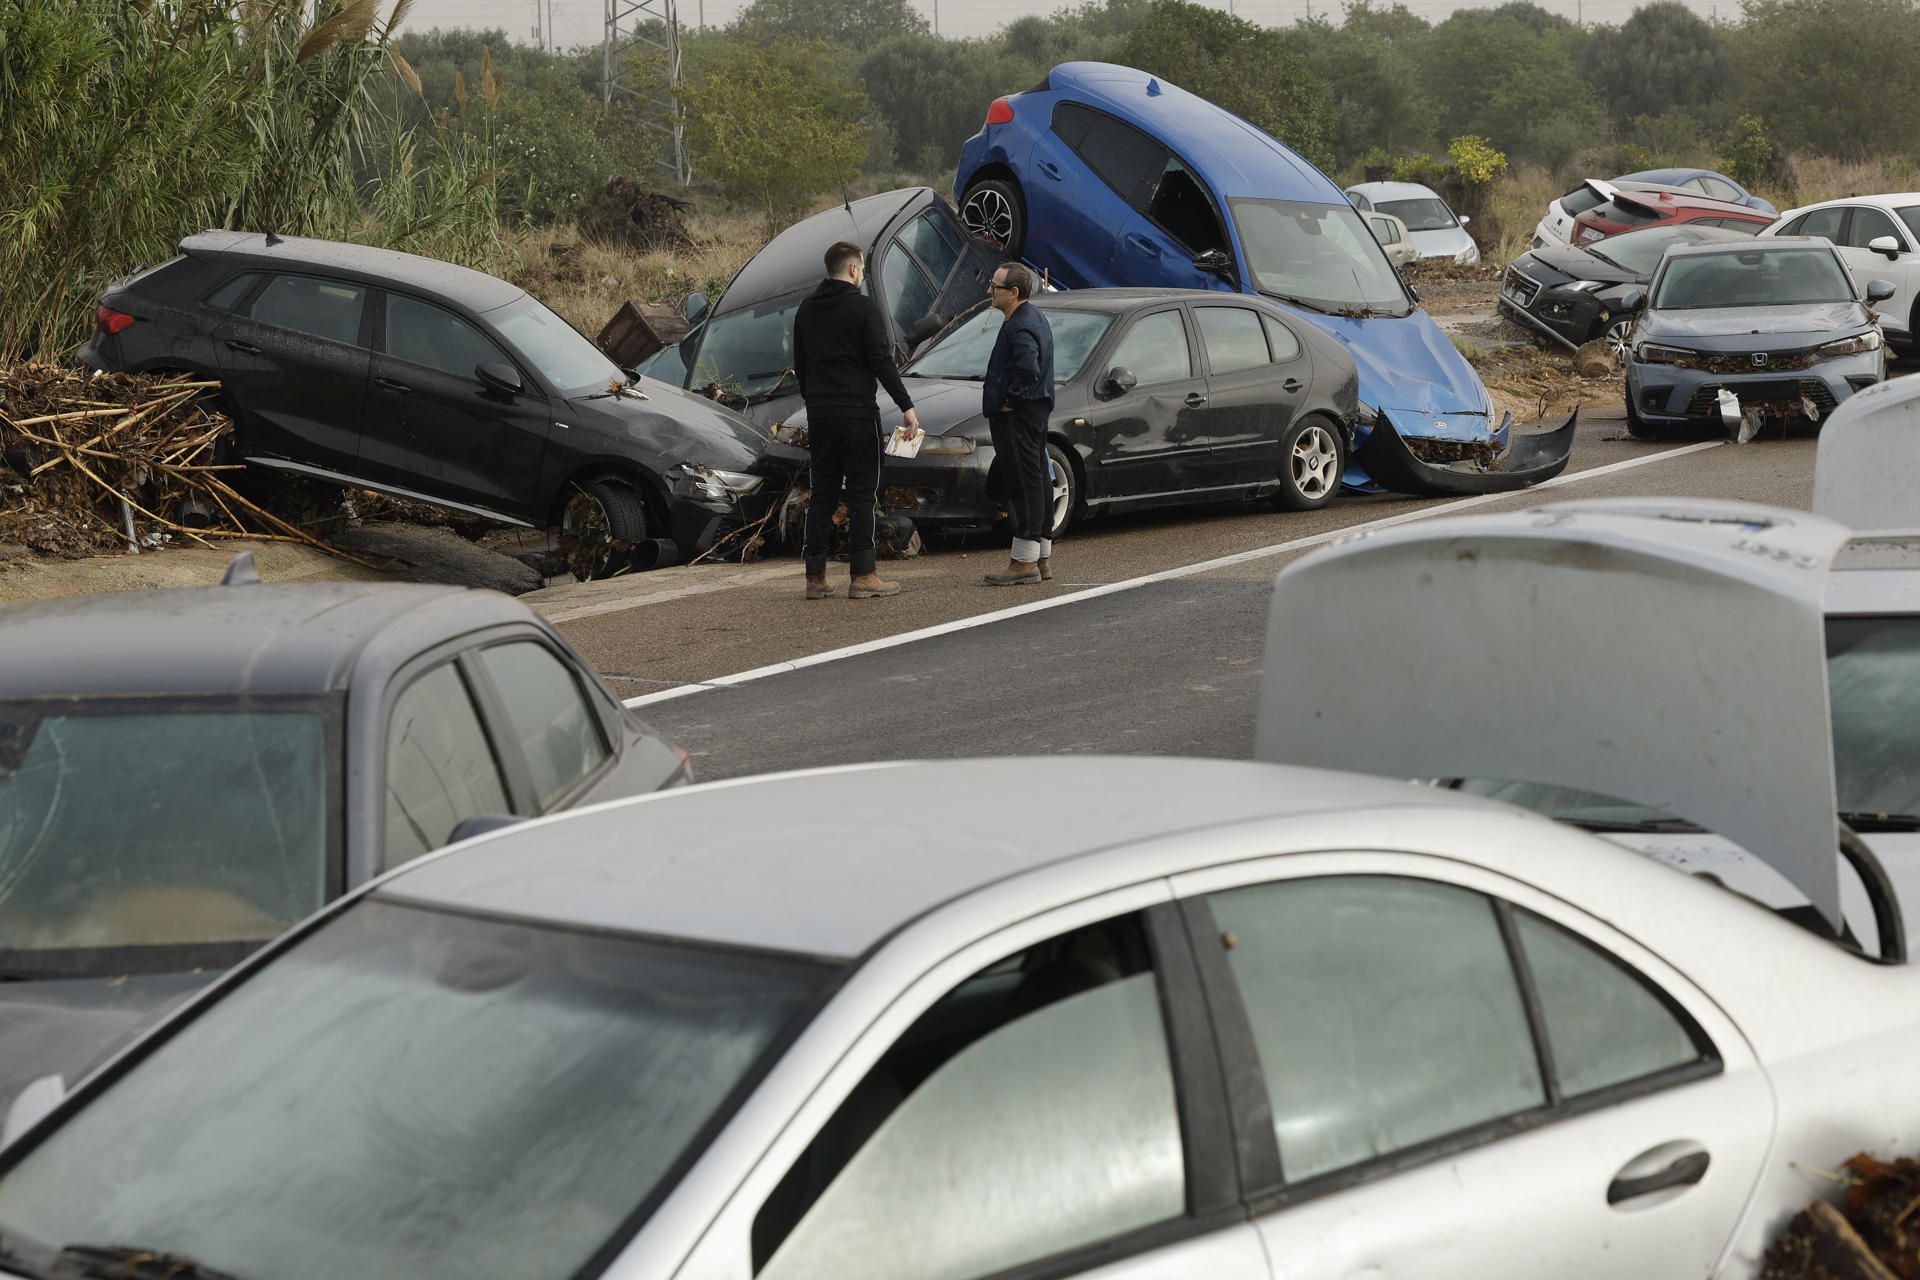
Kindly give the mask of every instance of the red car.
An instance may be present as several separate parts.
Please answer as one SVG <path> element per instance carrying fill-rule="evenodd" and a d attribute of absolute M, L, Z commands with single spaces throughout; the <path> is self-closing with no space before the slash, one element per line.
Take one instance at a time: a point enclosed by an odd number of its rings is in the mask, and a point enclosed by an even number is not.
<path fill-rule="evenodd" d="M 1665 191 L 1618 191 L 1611 198 L 1575 217 L 1571 243 L 1580 247 L 1624 231 L 1661 222 L 1694 222 L 1755 234 L 1774 220 L 1773 216 L 1740 204 L 1689 194 L 1676 194 Z"/>

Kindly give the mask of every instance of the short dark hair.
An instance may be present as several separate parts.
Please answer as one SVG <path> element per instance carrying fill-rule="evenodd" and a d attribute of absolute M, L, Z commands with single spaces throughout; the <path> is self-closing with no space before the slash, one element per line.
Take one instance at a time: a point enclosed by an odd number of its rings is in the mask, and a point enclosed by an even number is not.
<path fill-rule="evenodd" d="M 864 252 L 860 246 L 849 242 L 835 242 L 828 248 L 824 256 L 824 265 L 829 276 L 840 276 L 852 263 L 864 261 Z"/>
<path fill-rule="evenodd" d="M 1004 283 L 1013 290 L 1018 298 L 1024 300 L 1030 297 L 1033 289 L 1033 277 L 1025 266 L 1016 262 L 1006 262 L 998 269 L 1004 273 Z"/>

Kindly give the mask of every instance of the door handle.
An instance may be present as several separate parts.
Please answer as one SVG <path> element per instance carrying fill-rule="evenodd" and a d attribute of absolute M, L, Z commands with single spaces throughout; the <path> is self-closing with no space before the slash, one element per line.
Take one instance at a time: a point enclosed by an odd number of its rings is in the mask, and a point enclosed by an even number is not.
<path fill-rule="evenodd" d="M 1185 404 L 1189 407 L 1199 407 L 1204 406 L 1207 402 L 1207 397 L 1199 392 L 1191 392 L 1185 398 Z"/>
<path fill-rule="evenodd" d="M 1621 1169 L 1607 1188 L 1607 1203 L 1614 1205 L 1661 1190 L 1696 1184 L 1702 1179 L 1710 1164 L 1710 1154 L 1696 1143 L 1681 1141 L 1657 1146 L 1637 1157 Z"/>
<path fill-rule="evenodd" d="M 224 343 L 228 348 L 236 352 L 255 355 L 260 354 L 260 349 L 255 345 L 235 339 L 229 339 Z"/>
<path fill-rule="evenodd" d="M 1051 179 L 1059 180 L 1061 176 L 1057 166 L 1051 161 L 1042 160 L 1036 165 L 1042 172 Z"/>
<path fill-rule="evenodd" d="M 1156 258 L 1160 256 L 1159 246 L 1149 239 L 1137 234 L 1129 234 L 1126 238 L 1128 243 L 1149 257 Z"/>
<path fill-rule="evenodd" d="M 383 388 L 398 393 L 407 394 L 413 389 L 408 385 L 386 377 L 375 378 L 375 384 Z"/>
<path fill-rule="evenodd" d="M 1289 377 L 1282 382 L 1283 389 L 1289 393 L 1298 393 L 1302 388 L 1303 384 L 1296 378 Z"/>

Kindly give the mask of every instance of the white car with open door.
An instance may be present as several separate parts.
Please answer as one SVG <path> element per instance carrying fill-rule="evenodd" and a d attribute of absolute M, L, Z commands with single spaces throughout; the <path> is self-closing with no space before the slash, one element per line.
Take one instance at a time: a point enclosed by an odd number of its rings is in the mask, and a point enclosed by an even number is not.
<path fill-rule="evenodd" d="M 1876 305 L 1887 342 L 1912 351 L 1920 341 L 1920 192 L 1849 197 L 1790 210 L 1758 234 L 1764 237 L 1791 236 L 1820 236 L 1832 241 L 1858 288 L 1864 290 L 1869 280 L 1884 279 L 1894 283 L 1894 295 Z"/>

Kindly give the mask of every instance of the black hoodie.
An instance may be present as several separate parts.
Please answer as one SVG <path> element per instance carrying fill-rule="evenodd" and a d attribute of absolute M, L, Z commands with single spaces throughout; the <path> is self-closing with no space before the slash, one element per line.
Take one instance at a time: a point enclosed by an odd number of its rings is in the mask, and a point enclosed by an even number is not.
<path fill-rule="evenodd" d="M 794 320 L 794 371 L 810 417 L 878 418 L 876 380 L 883 384 L 898 407 L 904 411 L 913 404 L 898 373 L 878 305 L 848 281 L 829 277 L 799 307 Z"/>

